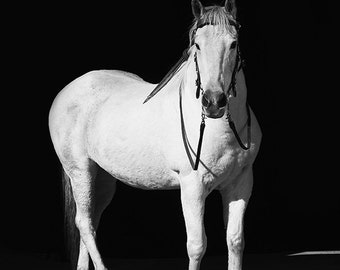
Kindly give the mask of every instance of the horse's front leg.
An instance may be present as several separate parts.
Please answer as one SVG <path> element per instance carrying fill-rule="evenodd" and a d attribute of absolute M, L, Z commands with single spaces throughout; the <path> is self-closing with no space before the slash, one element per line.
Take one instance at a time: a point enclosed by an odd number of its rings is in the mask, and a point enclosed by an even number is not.
<path fill-rule="evenodd" d="M 187 250 L 189 258 L 189 270 L 199 270 L 201 260 L 205 252 L 206 248 L 206 238 L 204 226 L 204 213 L 206 193 L 203 185 L 201 180 L 198 176 L 198 172 L 193 172 L 188 176 L 184 177 L 180 179 L 181 196 L 181 200 L 187 235 Z"/>
<path fill-rule="evenodd" d="M 244 238 L 243 234 L 244 222 L 244 216 L 247 204 L 249 200 L 251 193 L 253 181 L 252 169 L 249 167 L 237 178 L 233 184 L 224 188 L 220 190 L 222 197 L 223 206 L 224 212 L 224 220 L 226 228 L 226 240 L 228 248 L 228 270 L 242 270 L 242 261 L 244 245 Z"/>

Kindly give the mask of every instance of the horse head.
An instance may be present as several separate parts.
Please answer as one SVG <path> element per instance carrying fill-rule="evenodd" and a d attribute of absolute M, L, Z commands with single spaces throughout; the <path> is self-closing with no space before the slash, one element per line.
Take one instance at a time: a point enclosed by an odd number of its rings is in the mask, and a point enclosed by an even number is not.
<path fill-rule="evenodd" d="M 212 118 L 219 118 L 224 116 L 229 97 L 236 95 L 235 85 L 236 83 L 236 73 L 239 67 L 240 61 L 240 57 L 238 45 L 238 24 L 236 21 L 236 7 L 233 1 L 228 0 L 223 7 L 219 6 L 203 7 L 199 0 L 192 0 L 192 10 L 195 17 L 194 23 L 190 31 L 190 44 L 193 48 L 192 51 L 196 68 L 192 76 L 196 77 L 196 83 L 197 89 L 202 92 L 202 107 L 206 116 Z M 199 91 L 196 95 L 198 98 Z"/>

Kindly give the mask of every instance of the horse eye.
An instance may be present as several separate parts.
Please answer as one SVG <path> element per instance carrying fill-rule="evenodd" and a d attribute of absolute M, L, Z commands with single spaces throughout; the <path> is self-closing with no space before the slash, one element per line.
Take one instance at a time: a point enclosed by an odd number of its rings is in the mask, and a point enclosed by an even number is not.
<path fill-rule="evenodd" d="M 235 41 L 233 41 L 230 46 L 230 49 L 235 49 L 237 44 L 237 42 Z"/>
<path fill-rule="evenodd" d="M 196 42 L 195 45 L 198 51 L 199 49 L 200 51 L 200 48 L 198 44 Z"/>

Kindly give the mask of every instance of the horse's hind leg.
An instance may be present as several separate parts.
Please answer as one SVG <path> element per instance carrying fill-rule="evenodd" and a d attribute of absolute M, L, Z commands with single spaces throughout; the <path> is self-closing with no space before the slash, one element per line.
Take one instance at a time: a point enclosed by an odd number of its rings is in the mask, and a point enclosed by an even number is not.
<path fill-rule="evenodd" d="M 96 177 L 95 186 L 95 194 L 96 202 L 95 200 L 94 222 L 95 230 L 97 231 L 102 213 L 109 204 L 111 201 L 115 193 L 116 189 L 116 185 L 117 179 L 114 178 L 109 174 L 105 171 L 99 167 L 98 172 Z"/>
<path fill-rule="evenodd" d="M 112 199 L 114 195 L 116 188 L 116 179 L 115 179 L 103 170 L 99 168 L 96 176 L 95 183 L 95 206 L 93 214 L 93 222 L 95 233 L 97 231 L 100 221 L 101 216 L 106 207 L 108 206 Z M 89 255 L 86 247 L 83 241 L 80 241 L 79 253 L 78 264 L 79 269 L 87 269 L 89 262 Z"/>
<path fill-rule="evenodd" d="M 70 166 L 64 166 L 65 171 L 67 172 L 71 180 L 71 184 L 76 207 L 76 215 L 75 222 L 78 229 L 79 229 L 81 242 L 79 255 L 77 269 L 88 269 L 88 256 L 87 251 L 88 251 L 96 270 L 102 270 L 106 269 L 104 265 L 95 241 L 96 234 L 95 229 L 96 225 L 95 218 L 95 180 L 98 167 L 93 161 L 87 159 L 82 161 L 78 161 Z"/>

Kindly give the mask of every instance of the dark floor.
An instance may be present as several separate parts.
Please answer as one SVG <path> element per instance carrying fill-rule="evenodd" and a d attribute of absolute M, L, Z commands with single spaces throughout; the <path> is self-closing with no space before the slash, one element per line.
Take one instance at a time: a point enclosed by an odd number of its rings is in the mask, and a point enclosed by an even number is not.
<path fill-rule="evenodd" d="M 285 254 L 245 254 L 244 259 L 244 265 L 243 270 L 258 270 L 256 269 L 266 270 L 340 270 L 340 254 L 324 255 L 317 254 L 307 255 L 289 256 Z M 39 270 L 45 269 L 56 270 L 69 270 L 69 264 L 58 259 L 59 258 L 38 254 L 19 254 L 8 253 L 0 255 L 0 270 L 32 269 Z M 132 269 L 145 270 L 183 270 L 187 269 L 187 260 L 184 258 L 162 259 L 118 259 L 106 258 L 105 261 L 110 270 L 128 270 Z M 227 257 L 220 257 L 205 257 L 202 263 L 201 270 L 227 270 Z"/>

